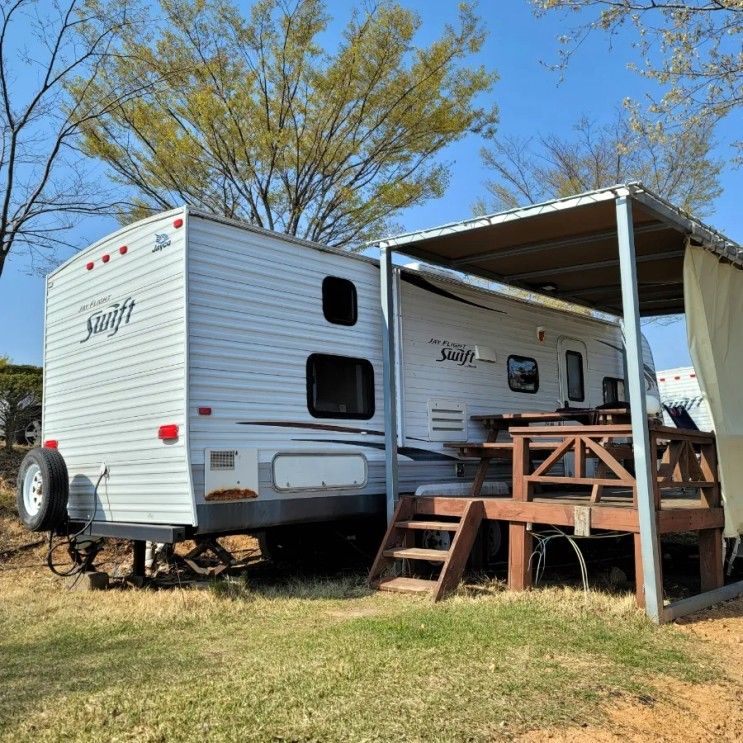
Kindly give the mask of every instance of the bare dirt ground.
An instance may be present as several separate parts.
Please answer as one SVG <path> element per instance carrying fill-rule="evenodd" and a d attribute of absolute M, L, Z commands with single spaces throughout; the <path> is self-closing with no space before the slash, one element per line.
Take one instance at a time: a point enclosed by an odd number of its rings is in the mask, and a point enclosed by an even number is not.
<path fill-rule="evenodd" d="M 678 621 L 677 625 L 681 630 L 702 642 L 724 670 L 724 675 L 715 683 L 692 684 L 672 679 L 660 679 L 655 682 L 658 693 L 652 697 L 613 698 L 607 709 L 607 721 L 601 726 L 533 731 L 518 739 L 524 741 L 607 741 L 743 741 L 743 598 Z"/>

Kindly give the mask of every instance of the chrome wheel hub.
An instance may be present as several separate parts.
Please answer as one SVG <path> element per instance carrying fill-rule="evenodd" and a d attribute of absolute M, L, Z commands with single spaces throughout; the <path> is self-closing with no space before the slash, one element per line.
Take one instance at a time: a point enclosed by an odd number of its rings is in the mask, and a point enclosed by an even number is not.
<path fill-rule="evenodd" d="M 43 480 L 40 468 L 37 464 L 32 464 L 25 473 L 23 484 L 23 501 L 25 509 L 30 516 L 35 516 L 39 511 L 41 507 L 43 499 Z"/>

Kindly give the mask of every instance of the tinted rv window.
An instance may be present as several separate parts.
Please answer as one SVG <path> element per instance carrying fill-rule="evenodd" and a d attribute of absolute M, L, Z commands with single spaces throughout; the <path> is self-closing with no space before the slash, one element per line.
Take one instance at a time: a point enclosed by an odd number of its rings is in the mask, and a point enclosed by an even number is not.
<path fill-rule="evenodd" d="M 603 380 L 603 397 L 604 403 L 622 402 L 626 401 L 625 388 L 625 383 L 623 379 L 610 377 L 605 377 Z"/>
<path fill-rule="evenodd" d="M 539 386 L 538 364 L 534 358 L 511 355 L 507 359 L 508 380 L 509 388 L 514 391 L 529 393 L 537 393 Z"/>
<path fill-rule="evenodd" d="M 308 409 L 313 417 L 324 418 L 369 419 L 374 415 L 375 406 L 374 397 L 374 376 L 372 364 L 368 360 L 348 357 L 320 354 L 312 354 L 307 361 L 307 395 Z"/>
<path fill-rule="evenodd" d="M 329 276 L 323 280 L 322 290 L 323 312 L 326 319 L 329 323 L 351 326 L 357 322 L 357 294 L 355 285 L 349 280 L 337 277 Z"/>
<path fill-rule="evenodd" d="M 585 398 L 583 367 L 583 357 L 581 353 L 570 350 L 566 352 L 566 367 L 568 396 L 569 400 L 574 401 L 582 402 Z"/>

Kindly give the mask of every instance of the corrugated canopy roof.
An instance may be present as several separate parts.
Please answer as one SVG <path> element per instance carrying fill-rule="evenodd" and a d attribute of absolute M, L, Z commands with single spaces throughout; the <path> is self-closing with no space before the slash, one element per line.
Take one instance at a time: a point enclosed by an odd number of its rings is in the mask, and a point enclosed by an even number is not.
<path fill-rule="evenodd" d="M 397 251 L 427 262 L 618 315 L 622 315 L 622 309 L 615 201 L 618 196 L 631 196 L 632 203 L 640 310 L 643 315 L 682 313 L 684 309 L 683 276 L 683 254 L 688 240 L 743 268 L 743 249 L 728 238 L 649 191 L 639 183 L 614 186 L 588 193 L 390 238 L 380 241 Z"/>

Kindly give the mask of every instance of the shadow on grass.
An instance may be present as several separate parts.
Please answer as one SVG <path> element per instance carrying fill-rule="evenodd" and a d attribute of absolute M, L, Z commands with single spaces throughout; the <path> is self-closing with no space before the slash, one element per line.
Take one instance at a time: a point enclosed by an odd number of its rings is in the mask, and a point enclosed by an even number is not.
<path fill-rule="evenodd" d="M 307 574 L 294 572 L 286 573 L 273 568 L 262 573 L 253 573 L 247 572 L 242 575 L 214 581 L 210 584 L 210 589 L 216 596 L 234 599 L 250 600 L 259 597 L 270 599 L 329 600 L 358 599 L 376 593 L 366 583 L 366 573 L 357 572 L 340 575 Z"/>

